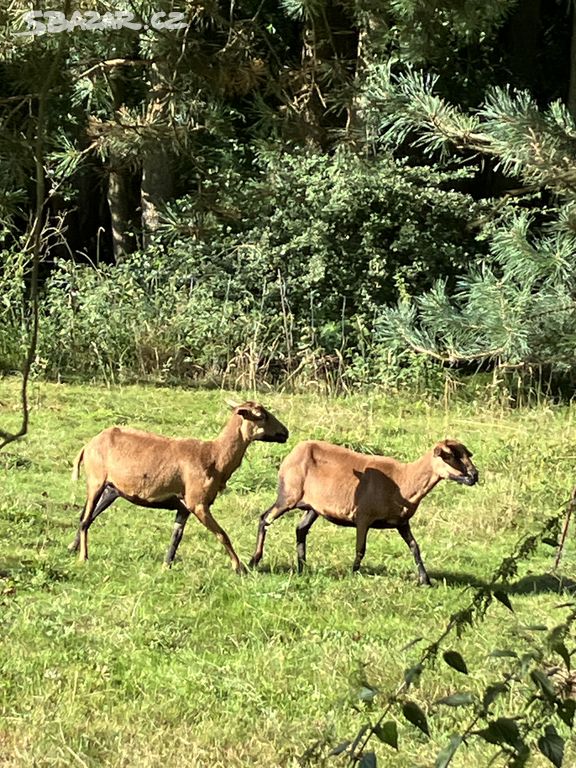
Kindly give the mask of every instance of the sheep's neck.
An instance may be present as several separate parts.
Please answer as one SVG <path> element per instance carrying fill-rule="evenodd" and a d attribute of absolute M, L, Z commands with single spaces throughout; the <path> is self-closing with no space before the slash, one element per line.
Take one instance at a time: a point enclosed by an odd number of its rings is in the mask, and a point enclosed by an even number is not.
<path fill-rule="evenodd" d="M 215 453 L 215 459 L 216 469 L 226 481 L 240 465 L 250 441 L 242 433 L 241 426 L 242 422 L 241 419 L 232 418 L 216 439 L 213 442 Z"/>
<path fill-rule="evenodd" d="M 432 469 L 431 464 L 431 454 L 427 453 L 417 461 L 405 465 L 404 477 L 401 484 L 402 496 L 409 501 L 412 505 L 417 506 L 420 502 L 439 482 L 440 478 Z"/>

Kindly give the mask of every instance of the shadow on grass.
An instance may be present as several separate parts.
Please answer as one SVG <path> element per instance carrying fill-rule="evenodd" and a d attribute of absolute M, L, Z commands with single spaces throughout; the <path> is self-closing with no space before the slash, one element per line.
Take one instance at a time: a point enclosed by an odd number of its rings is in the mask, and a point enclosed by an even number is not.
<path fill-rule="evenodd" d="M 4 453 L 0 459 L 0 468 L 7 470 L 29 469 L 32 465 L 32 461 L 28 458 L 8 453 Z"/>
<path fill-rule="evenodd" d="M 576 594 L 576 581 L 570 578 L 544 573 L 525 576 L 515 582 L 509 583 L 497 583 L 494 588 L 512 595 L 553 594 Z M 450 587 L 465 587 L 480 588 L 487 587 L 488 583 L 475 575 L 463 572 L 441 571 L 430 570 L 433 587 L 435 582 L 443 582 Z M 343 566 L 339 568 L 307 566 L 302 575 L 322 575 L 339 580 L 354 576 L 350 566 Z M 296 565 L 286 562 L 273 564 L 261 563 L 257 568 L 250 569 L 250 572 L 271 575 L 297 575 Z M 398 574 L 394 574 L 384 565 L 362 566 L 359 573 L 363 576 L 372 576 L 398 578 Z M 417 584 L 416 573 L 400 577 L 404 581 Z"/>
<path fill-rule="evenodd" d="M 263 563 L 255 567 L 248 567 L 249 573 L 254 573 L 271 575 L 278 574 L 291 574 L 296 572 L 296 566 L 289 563 L 281 563 L 273 566 L 267 563 Z"/>
<path fill-rule="evenodd" d="M 49 588 L 53 583 L 70 580 L 69 561 L 64 561 L 60 564 L 36 559 L 25 558 L 14 556 L 7 556 L 0 559 L 0 581 L 7 580 L 21 586 L 28 586 L 32 588 Z"/>
<path fill-rule="evenodd" d="M 351 567 L 343 566 L 339 568 L 331 567 L 323 567 L 307 566 L 300 575 L 298 573 L 296 563 L 283 562 L 272 565 L 265 563 L 259 565 L 255 568 L 249 568 L 249 572 L 260 574 L 265 576 L 284 575 L 293 576 L 304 580 L 308 577 L 313 577 L 324 576 L 335 581 L 339 581 L 353 576 Z"/>
<path fill-rule="evenodd" d="M 495 588 L 512 595 L 548 594 L 576 594 L 576 580 L 548 573 L 543 574 L 531 574 L 523 577 L 516 582 L 495 584 Z M 443 581 L 449 586 L 469 586 L 475 588 L 480 588 L 488 586 L 487 582 L 472 574 L 459 572 L 443 571 L 430 571 L 431 580 Z"/>
<path fill-rule="evenodd" d="M 343 564 L 339 567 L 330 566 L 326 567 L 321 565 L 307 565 L 301 575 L 322 575 L 334 579 L 352 578 L 357 575 L 362 576 L 372 576 L 391 577 L 391 572 L 385 565 L 363 566 L 357 574 L 353 573 L 352 568 L 352 562 Z M 250 568 L 249 572 L 272 575 L 298 575 L 296 563 L 283 562 L 272 565 L 268 563 L 261 563 L 255 568 Z M 416 582 L 416 574 L 414 574 L 414 581 Z"/>

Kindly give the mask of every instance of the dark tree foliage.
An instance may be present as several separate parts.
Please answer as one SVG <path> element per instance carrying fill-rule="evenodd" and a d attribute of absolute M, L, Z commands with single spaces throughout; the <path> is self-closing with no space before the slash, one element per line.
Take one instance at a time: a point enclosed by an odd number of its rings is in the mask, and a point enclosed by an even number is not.
<path fill-rule="evenodd" d="M 401 379 L 408 363 L 420 372 L 420 360 L 571 372 L 573 340 L 573 220 L 576 63 L 571 4 L 565 2 L 377 0 L 298 0 L 209 3 L 134 0 L 115 4 L 114 13 L 124 11 L 151 28 L 85 29 L 80 22 L 89 10 L 103 15 L 111 10 L 98 2 L 66 3 L 62 12 L 75 28 L 38 35 L 26 34 L 28 3 L 14 0 L 0 11 L 0 213 L 2 244 L 0 350 L 3 370 L 19 369 L 32 279 L 30 245 L 33 211 L 41 210 L 42 237 L 37 273 L 41 281 L 39 369 L 51 375 L 151 376 L 169 379 L 250 371 L 251 378 L 335 374 L 343 384 L 379 380 L 396 365 Z M 37 133 L 40 95 L 44 92 L 43 200 L 38 201 L 37 162 L 33 148 Z M 154 29 L 153 12 L 182 12 L 182 29 Z M 93 339 L 96 316 L 107 326 L 108 341 Z M 38 3 L 39 19 L 47 25 L 49 4 Z"/>

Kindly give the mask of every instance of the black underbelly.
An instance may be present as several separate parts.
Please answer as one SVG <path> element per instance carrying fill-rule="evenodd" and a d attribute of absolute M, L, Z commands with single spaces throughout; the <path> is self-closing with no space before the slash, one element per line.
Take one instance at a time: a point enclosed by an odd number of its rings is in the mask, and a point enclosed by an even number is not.
<path fill-rule="evenodd" d="M 356 527 L 356 522 L 351 520 L 333 517 L 328 515 L 324 515 L 325 519 L 334 524 L 341 527 Z M 383 520 L 375 520 L 370 526 L 371 529 L 394 529 L 398 527 L 397 524 L 388 522 Z"/>
<path fill-rule="evenodd" d="M 135 496 L 128 495 L 121 492 L 111 484 L 108 486 L 113 489 L 120 497 L 136 505 L 143 507 L 155 509 L 177 510 L 181 506 L 182 502 L 176 495 L 159 501 L 151 501 Z"/>

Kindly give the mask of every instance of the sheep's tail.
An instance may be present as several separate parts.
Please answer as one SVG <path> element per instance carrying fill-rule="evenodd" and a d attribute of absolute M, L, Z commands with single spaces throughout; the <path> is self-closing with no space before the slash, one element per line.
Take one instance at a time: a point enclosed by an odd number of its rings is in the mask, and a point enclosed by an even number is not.
<path fill-rule="evenodd" d="M 72 475 L 72 481 L 78 481 L 80 472 L 80 467 L 83 461 L 84 453 L 84 449 L 83 447 L 76 457 L 73 464 Z"/>

